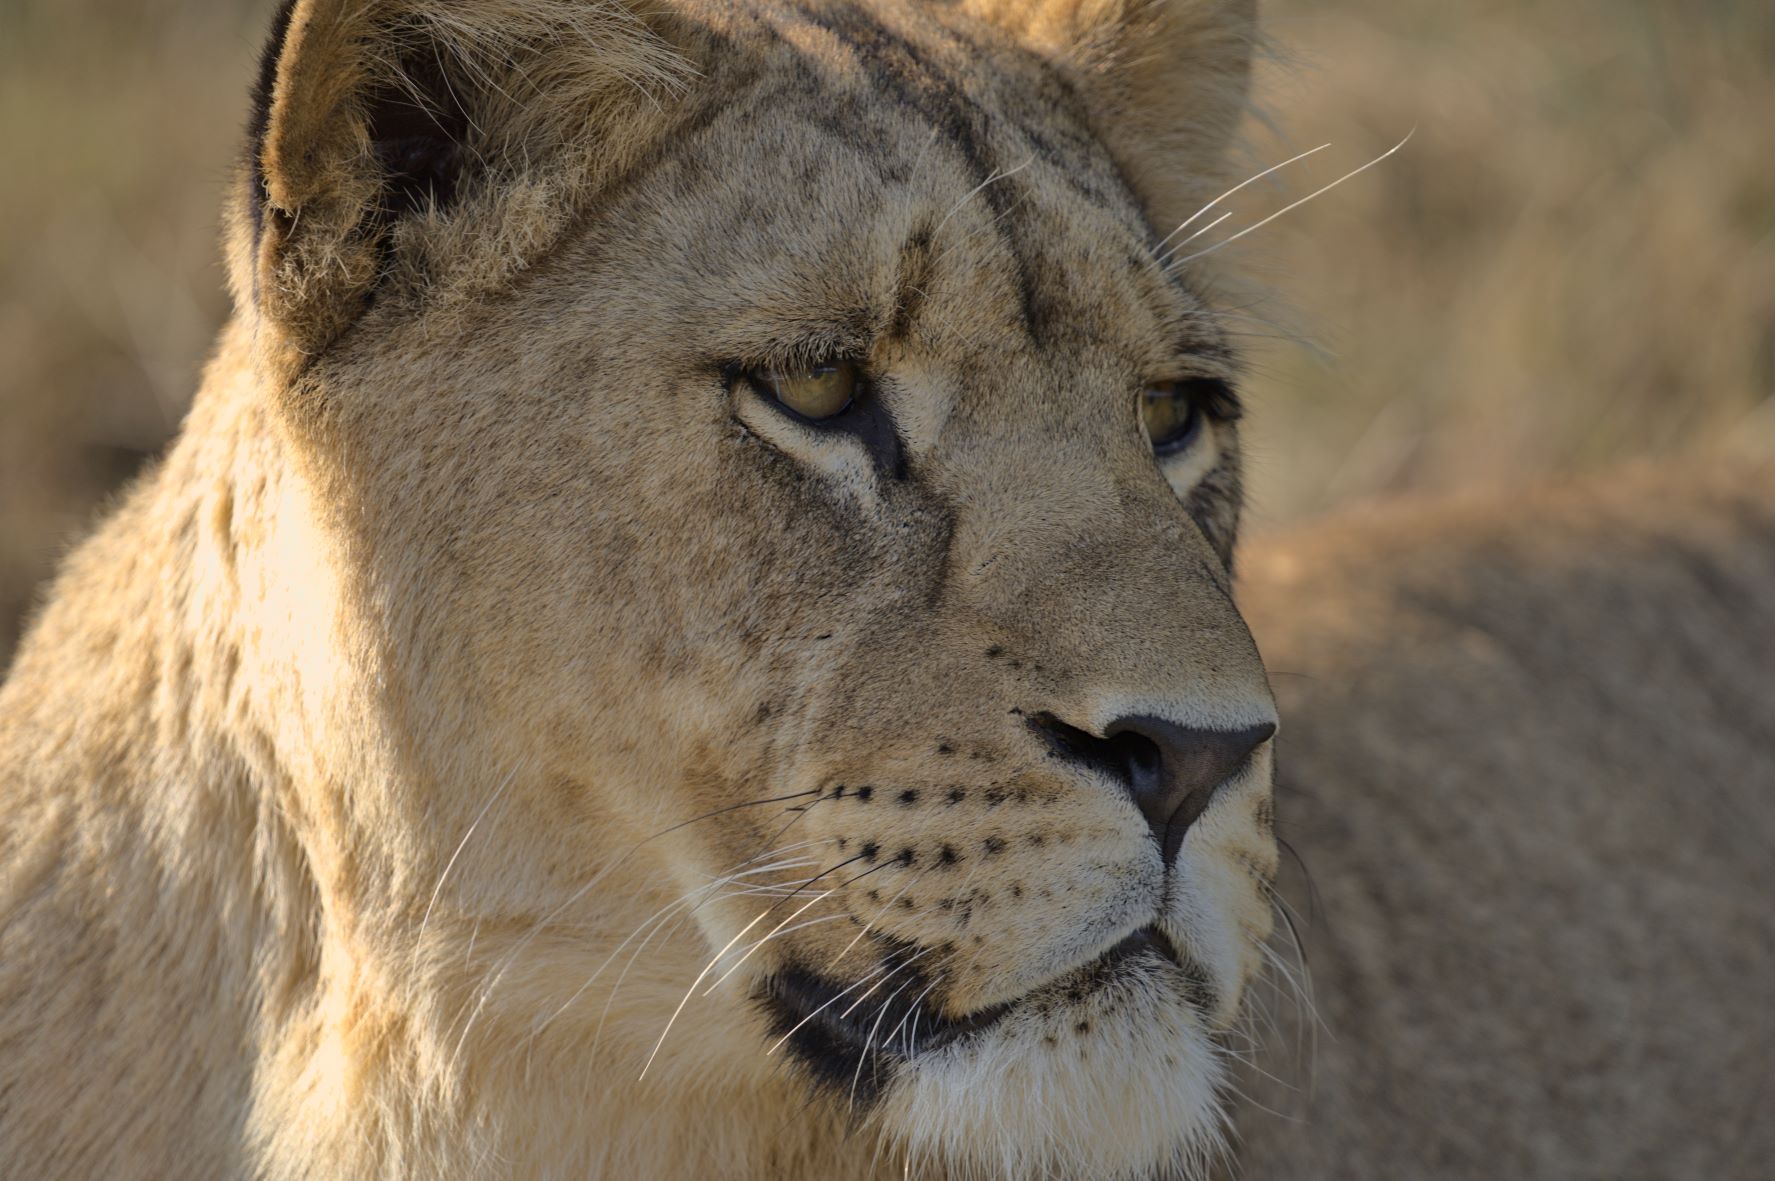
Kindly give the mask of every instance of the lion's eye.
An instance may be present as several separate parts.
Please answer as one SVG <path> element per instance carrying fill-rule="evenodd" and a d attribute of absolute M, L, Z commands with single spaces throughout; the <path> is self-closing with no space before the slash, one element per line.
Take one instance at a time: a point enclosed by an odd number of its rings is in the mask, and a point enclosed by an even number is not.
<path fill-rule="evenodd" d="M 835 417 L 850 407 L 856 396 L 859 378 L 855 364 L 840 361 L 817 365 L 797 370 L 764 370 L 754 375 L 754 380 L 783 407 L 806 420 L 818 421 Z"/>
<path fill-rule="evenodd" d="M 1152 384 L 1144 390 L 1141 397 L 1141 415 L 1144 428 L 1156 453 L 1162 455 L 1174 454 L 1187 448 L 1201 432 L 1204 420 L 1204 412 L 1195 387 L 1197 383 L 1190 381 L 1171 381 Z"/>

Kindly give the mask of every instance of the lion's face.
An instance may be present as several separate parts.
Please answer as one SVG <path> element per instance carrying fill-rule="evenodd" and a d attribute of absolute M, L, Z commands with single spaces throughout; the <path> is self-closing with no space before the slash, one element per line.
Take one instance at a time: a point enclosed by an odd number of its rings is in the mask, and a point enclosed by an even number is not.
<path fill-rule="evenodd" d="M 1228 566 L 1239 505 L 1236 368 L 1213 313 L 1156 255 L 1157 235 L 1071 89 L 1035 57 L 960 19 L 788 9 L 729 20 L 679 118 L 500 297 L 372 310 L 306 378 L 343 491 L 416 762 L 444 781 L 513 784 L 502 831 L 535 898 L 503 905 L 545 914 L 618 860 L 645 867 L 662 899 L 691 898 L 711 984 L 730 990 L 752 1046 L 877 1116 L 916 1152 L 1012 1169 L 1040 1161 L 1102 1176 L 1149 1169 L 1199 1149 L 1214 1132 L 1219 1034 L 1234 1023 L 1269 929 L 1271 700 L 1259 658 L 1230 596 Z"/>

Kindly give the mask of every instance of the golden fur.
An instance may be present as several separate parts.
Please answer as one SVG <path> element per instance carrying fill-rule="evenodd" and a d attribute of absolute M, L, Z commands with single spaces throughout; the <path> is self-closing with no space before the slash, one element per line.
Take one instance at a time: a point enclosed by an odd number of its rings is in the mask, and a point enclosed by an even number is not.
<path fill-rule="evenodd" d="M 1772 535 L 1765 469 L 1317 531 L 1256 553 L 1243 588 L 1290 713 L 1282 805 L 1324 893 L 1331 931 L 1307 930 L 1327 1025 L 1309 1124 L 1273 1120 L 1295 1064 L 1244 1056 L 1271 929 L 1270 743 L 1216 788 L 1169 866 L 1128 792 L 1053 736 L 1144 716 L 1203 731 L 1263 730 L 1274 704 L 1228 575 L 1239 505 L 1236 413 L 1220 400 L 1189 450 L 1156 464 L 1135 410 L 1143 383 L 1238 376 L 1214 313 L 1154 245 L 1215 192 L 1219 156 L 1241 109 L 1254 6 L 1241 0 L 885 0 L 864 4 L 299 0 L 274 38 L 227 242 L 237 306 L 178 445 L 67 564 L 0 698 L 0 1177 L 249 1178 L 1164 1178 L 1201 1172 L 1236 1119 L 1244 1176 L 1751 1175 L 1768 1153 L 1757 1104 L 1770 1048 L 1756 985 L 1775 963 L 1766 898 Z M 777 410 L 746 372 L 842 356 L 876 383 L 845 429 L 818 429 Z M 1150 925 L 1175 954 L 1098 958 Z M 846 1009 L 792 1018 L 823 987 Z"/>
<path fill-rule="evenodd" d="M 1218 1143 L 1225 1050 L 1271 926 L 1268 744 L 1215 790 L 1169 868 L 1130 795 L 1064 744 L 1136 716 L 1196 730 L 1264 734 L 1274 706 L 1227 575 L 1238 502 L 1236 415 L 1221 397 L 1188 453 L 1157 463 L 1138 414 L 1142 386 L 1185 378 L 1223 387 L 1237 370 L 1212 312 L 1153 250 L 1159 234 L 1209 195 L 1241 104 L 1252 28 L 1249 0 L 1100 3 L 616 3 L 298 0 L 274 37 L 227 243 L 237 305 L 178 444 L 66 566 L 0 694 L 0 1174 L 10 1177 L 580 1177 L 1143 1176 L 1186 1168 Z M 822 432 L 776 410 L 747 371 L 850 357 L 875 381 L 855 424 Z M 844 1014 L 784 1028 L 808 991 L 844 986 L 875 1022 L 857 1051 Z M 1149 926 L 1174 952 L 1092 963 Z"/>

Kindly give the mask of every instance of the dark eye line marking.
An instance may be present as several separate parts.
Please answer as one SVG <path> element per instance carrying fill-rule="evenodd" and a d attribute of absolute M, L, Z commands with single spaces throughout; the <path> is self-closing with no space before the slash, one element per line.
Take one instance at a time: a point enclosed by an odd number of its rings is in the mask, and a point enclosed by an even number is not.
<path fill-rule="evenodd" d="M 758 368 L 732 362 L 720 367 L 724 384 L 730 392 L 742 381 L 772 410 L 807 430 L 847 434 L 860 441 L 878 472 L 885 478 L 898 482 L 907 480 L 909 473 L 904 447 L 891 414 L 880 396 L 881 382 L 869 374 L 861 362 L 855 362 L 861 375 L 859 391 L 844 410 L 828 419 L 814 421 L 782 403 L 758 374 Z"/>
<path fill-rule="evenodd" d="M 834 428 L 851 434 L 862 442 L 879 472 L 885 477 L 897 482 L 907 480 L 909 473 L 904 447 L 892 417 L 883 399 L 879 396 L 880 384 L 872 378 L 865 377 L 864 389 L 849 410 L 833 423 Z"/>

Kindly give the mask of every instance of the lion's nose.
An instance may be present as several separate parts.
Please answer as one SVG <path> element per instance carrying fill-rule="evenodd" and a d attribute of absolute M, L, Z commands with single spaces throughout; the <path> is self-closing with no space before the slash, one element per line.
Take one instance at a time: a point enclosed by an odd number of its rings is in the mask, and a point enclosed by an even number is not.
<path fill-rule="evenodd" d="M 1218 788 L 1244 766 L 1254 751 L 1276 733 L 1276 725 L 1266 722 L 1235 730 L 1213 730 L 1187 727 L 1153 716 L 1127 716 L 1108 723 L 1101 737 L 1069 725 L 1047 713 L 1032 716 L 1029 724 L 1059 756 L 1088 766 L 1116 780 L 1126 789 L 1159 841 L 1166 865 L 1174 858 L 1186 832 L 1207 807 Z"/>

